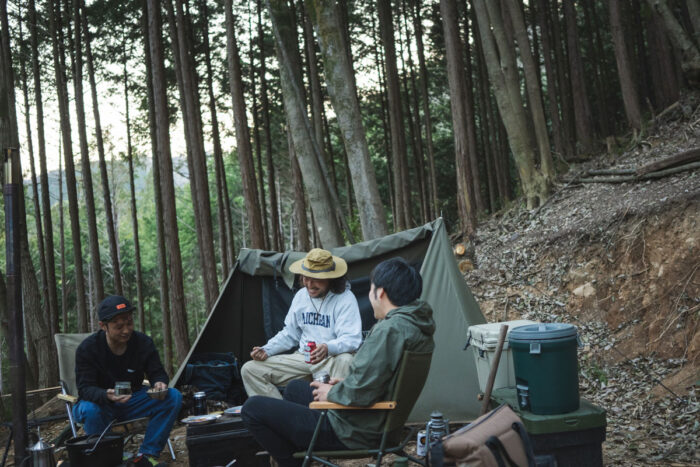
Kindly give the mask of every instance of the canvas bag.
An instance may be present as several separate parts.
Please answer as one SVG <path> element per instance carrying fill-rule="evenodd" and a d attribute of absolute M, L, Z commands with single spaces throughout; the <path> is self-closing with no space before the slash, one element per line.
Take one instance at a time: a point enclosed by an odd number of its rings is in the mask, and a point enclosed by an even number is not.
<path fill-rule="evenodd" d="M 445 437 L 442 441 L 442 452 L 445 463 L 454 463 L 458 466 L 485 467 L 499 467 L 506 466 L 535 467 L 533 448 L 525 429 L 520 419 L 510 407 L 504 404 L 490 412 L 481 416 L 472 423 Z M 435 458 L 432 465 L 438 465 L 441 463 Z"/>

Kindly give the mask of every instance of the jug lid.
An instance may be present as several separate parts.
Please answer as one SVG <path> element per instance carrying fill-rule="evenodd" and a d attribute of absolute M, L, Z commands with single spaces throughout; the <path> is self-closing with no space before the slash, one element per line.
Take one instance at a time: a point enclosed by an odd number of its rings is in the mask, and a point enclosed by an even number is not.
<path fill-rule="evenodd" d="M 577 329 L 574 325 L 566 323 L 537 323 L 518 327 L 513 329 L 509 336 L 509 341 L 522 342 L 539 341 L 543 340 L 569 338 L 577 336 Z"/>
<path fill-rule="evenodd" d="M 42 451 L 46 450 L 54 448 L 53 447 L 53 445 L 44 442 L 43 439 L 39 438 L 38 442 L 29 448 L 30 451 Z"/>

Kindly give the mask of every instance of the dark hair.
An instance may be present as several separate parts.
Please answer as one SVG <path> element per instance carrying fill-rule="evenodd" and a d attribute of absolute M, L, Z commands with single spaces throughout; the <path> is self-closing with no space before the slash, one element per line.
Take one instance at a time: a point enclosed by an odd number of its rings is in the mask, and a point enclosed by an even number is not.
<path fill-rule="evenodd" d="M 396 257 L 380 263 L 374 268 L 370 276 L 370 281 L 374 286 L 383 288 L 392 304 L 400 306 L 410 303 L 420 297 L 422 290 L 422 279 L 417 270 L 404 259 L 400 257 Z"/>
<path fill-rule="evenodd" d="M 336 294 L 340 294 L 344 292 L 346 288 L 348 282 L 347 275 L 338 278 L 330 279 L 329 286 L 329 291 Z M 295 283 L 296 288 L 303 288 L 303 275 L 297 273 Z"/>
<path fill-rule="evenodd" d="M 346 285 L 348 281 L 347 279 L 347 275 L 341 276 L 343 277 L 335 278 L 330 280 L 330 284 L 329 290 L 335 294 L 339 294 L 343 293 L 346 289 Z"/>

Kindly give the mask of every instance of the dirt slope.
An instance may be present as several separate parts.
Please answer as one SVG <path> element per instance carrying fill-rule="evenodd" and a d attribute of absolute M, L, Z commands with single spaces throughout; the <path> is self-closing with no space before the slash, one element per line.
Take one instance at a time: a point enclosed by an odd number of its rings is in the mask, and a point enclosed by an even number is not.
<path fill-rule="evenodd" d="M 563 321 L 578 325 L 584 346 L 579 353 L 582 395 L 608 410 L 607 438 L 604 448 L 606 465 L 629 465 L 677 463 L 700 464 L 697 441 L 700 431 L 698 399 L 700 336 L 700 169 L 654 180 L 619 184 L 561 182 L 550 202 L 538 211 L 528 211 L 518 206 L 483 223 L 472 240 L 475 268 L 464 275 L 489 322 L 526 318 L 542 321 Z M 635 144 L 616 155 L 605 154 L 586 163 L 571 167 L 566 177 L 569 181 L 599 168 L 628 169 L 700 146 L 700 107 L 695 96 L 687 96 L 680 110 Z"/>

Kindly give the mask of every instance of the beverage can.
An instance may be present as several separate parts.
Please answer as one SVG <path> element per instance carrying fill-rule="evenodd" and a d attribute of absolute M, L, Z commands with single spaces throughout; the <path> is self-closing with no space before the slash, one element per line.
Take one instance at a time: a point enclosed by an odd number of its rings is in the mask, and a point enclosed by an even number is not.
<path fill-rule="evenodd" d="M 311 354 L 316 348 L 316 343 L 313 341 L 308 341 L 305 346 L 304 349 L 305 362 L 308 363 L 312 363 L 311 358 Z"/>
<path fill-rule="evenodd" d="M 326 384 L 330 382 L 330 376 L 328 372 L 324 370 L 323 370 L 313 374 L 313 380 L 319 382 Z"/>
<path fill-rule="evenodd" d="M 194 415 L 206 415 L 208 412 L 206 397 L 206 393 L 203 391 L 194 393 L 194 404 L 193 409 Z"/>
<path fill-rule="evenodd" d="M 427 438 L 425 430 L 420 430 L 417 435 L 416 446 L 416 454 L 421 457 L 425 457 L 427 453 Z"/>

